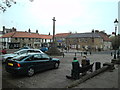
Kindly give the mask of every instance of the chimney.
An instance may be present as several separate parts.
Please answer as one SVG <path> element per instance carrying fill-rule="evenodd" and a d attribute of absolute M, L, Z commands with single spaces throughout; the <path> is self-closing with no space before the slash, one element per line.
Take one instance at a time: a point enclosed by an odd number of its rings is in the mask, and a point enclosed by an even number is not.
<path fill-rule="evenodd" d="M 38 33 L 38 30 L 36 30 L 36 33 Z"/>
<path fill-rule="evenodd" d="M 13 27 L 12 30 L 12 32 L 16 32 L 16 28 Z"/>
<path fill-rule="evenodd" d="M 17 30 L 15 27 L 14 29 L 15 33 Z"/>
<path fill-rule="evenodd" d="M 31 32 L 30 27 L 28 31 L 30 34 Z"/>
<path fill-rule="evenodd" d="M 92 33 L 94 33 L 94 29 L 93 28 Z"/>
<path fill-rule="evenodd" d="M 3 26 L 3 34 L 5 34 L 5 26 Z"/>
<path fill-rule="evenodd" d="M 50 31 L 49 34 L 47 35 L 50 35 Z"/>
<path fill-rule="evenodd" d="M 95 30 L 95 33 L 99 33 L 99 30 Z"/>

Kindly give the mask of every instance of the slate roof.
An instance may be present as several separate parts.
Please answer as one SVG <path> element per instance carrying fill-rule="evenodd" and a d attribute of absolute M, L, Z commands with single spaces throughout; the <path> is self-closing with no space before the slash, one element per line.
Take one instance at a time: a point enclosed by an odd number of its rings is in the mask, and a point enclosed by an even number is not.
<path fill-rule="evenodd" d="M 97 38 L 101 38 L 101 36 L 97 33 L 76 33 L 74 34 L 68 35 L 67 38 L 93 38 L 91 37 Z"/>

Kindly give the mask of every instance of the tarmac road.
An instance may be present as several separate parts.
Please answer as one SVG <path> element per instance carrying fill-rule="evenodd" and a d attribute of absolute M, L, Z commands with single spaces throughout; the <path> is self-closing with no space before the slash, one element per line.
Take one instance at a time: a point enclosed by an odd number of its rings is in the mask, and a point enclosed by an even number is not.
<path fill-rule="evenodd" d="M 1 66 L 3 66 L 2 71 L 3 69 L 2 75 L 3 83 L 2 81 L 3 85 L 3 89 L 4 87 L 15 88 L 13 87 L 23 88 L 63 88 L 67 86 L 68 85 L 74 81 L 67 79 L 66 79 L 65 75 L 70 75 L 71 71 L 71 63 L 73 59 L 74 55 L 74 52 L 73 54 L 67 53 L 65 53 L 65 57 L 64 58 L 61 56 L 55 56 L 60 59 L 61 59 L 61 63 L 59 69 L 55 69 L 42 72 L 36 74 L 32 77 L 20 76 L 14 76 L 6 72 L 4 68 L 4 65 Z M 102 63 L 106 62 L 110 62 L 112 58 L 113 57 L 109 54 L 91 54 L 93 55 L 88 55 L 88 57 L 91 61 L 91 63 L 95 62 L 99 62 L 98 61 Z M 78 53 L 77 56 L 77 57 L 80 62 L 82 57 L 79 54 Z M 113 87 L 108 87 L 106 84 L 106 88 L 111 88 Z M 99 80 L 98 78 L 97 80 Z"/>

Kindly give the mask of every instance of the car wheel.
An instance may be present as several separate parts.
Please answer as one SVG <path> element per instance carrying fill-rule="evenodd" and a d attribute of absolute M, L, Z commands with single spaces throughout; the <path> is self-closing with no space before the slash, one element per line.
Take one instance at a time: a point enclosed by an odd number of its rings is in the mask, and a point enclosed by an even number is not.
<path fill-rule="evenodd" d="M 59 67 L 59 63 L 55 63 L 54 66 L 55 70 L 56 69 Z"/>
<path fill-rule="evenodd" d="M 30 76 L 30 77 L 34 75 L 34 69 L 33 68 L 29 68 L 27 72 L 27 75 Z"/>

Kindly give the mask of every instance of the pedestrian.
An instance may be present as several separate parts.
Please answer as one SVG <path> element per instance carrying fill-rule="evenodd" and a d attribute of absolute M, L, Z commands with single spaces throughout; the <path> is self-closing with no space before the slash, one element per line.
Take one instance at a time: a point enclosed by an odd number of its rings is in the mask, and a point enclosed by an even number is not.
<path fill-rule="evenodd" d="M 90 60 L 85 56 L 84 55 L 81 62 L 82 68 L 87 66 L 90 65 Z M 86 71 L 82 73 L 83 76 L 86 75 L 87 71 Z"/>
<path fill-rule="evenodd" d="M 6 48 L 5 48 L 2 50 L 2 54 L 7 54 Z"/>
<path fill-rule="evenodd" d="M 119 58 L 119 53 L 120 55 L 119 51 L 119 49 L 117 53 L 117 58 Z"/>
<path fill-rule="evenodd" d="M 65 55 L 63 51 L 63 59 Z"/>
<path fill-rule="evenodd" d="M 89 54 L 90 52 L 90 56 L 92 54 L 90 50 Z"/>
<path fill-rule="evenodd" d="M 84 55 L 87 55 L 87 51 L 86 52 L 85 50 Z"/>
<path fill-rule="evenodd" d="M 82 66 L 83 67 L 87 65 L 90 65 L 90 60 L 85 56 L 83 56 L 81 64 Z"/>
<path fill-rule="evenodd" d="M 75 79 L 75 80 L 80 78 L 80 72 L 79 74 L 80 66 L 79 62 L 76 57 L 74 57 L 72 63 L 72 65 L 71 76 L 65 76 L 69 79 Z"/>
<path fill-rule="evenodd" d="M 82 57 L 82 53 L 81 51 L 81 55 Z"/>

